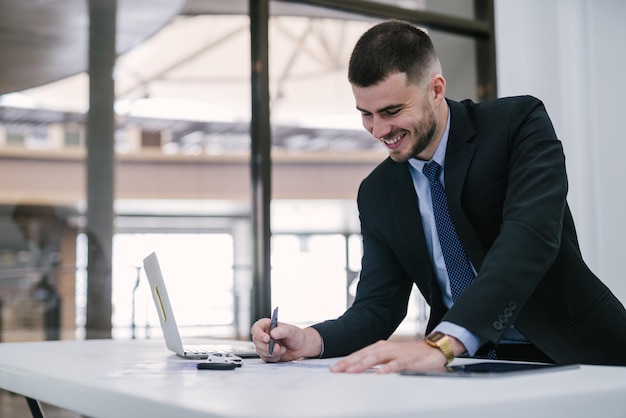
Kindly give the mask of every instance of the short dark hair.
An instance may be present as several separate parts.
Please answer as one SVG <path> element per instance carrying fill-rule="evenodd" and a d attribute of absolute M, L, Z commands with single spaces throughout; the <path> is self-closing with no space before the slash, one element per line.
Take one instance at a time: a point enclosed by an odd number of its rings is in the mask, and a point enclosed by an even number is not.
<path fill-rule="evenodd" d="M 417 84 L 421 82 L 435 63 L 439 65 L 438 58 L 430 37 L 422 30 L 407 22 L 396 20 L 390 20 L 375 25 L 365 32 L 356 43 L 349 62 L 348 77 L 351 84 L 361 87 L 366 87 L 376 84 L 392 74 L 397 73 L 406 73 L 408 81 Z"/>

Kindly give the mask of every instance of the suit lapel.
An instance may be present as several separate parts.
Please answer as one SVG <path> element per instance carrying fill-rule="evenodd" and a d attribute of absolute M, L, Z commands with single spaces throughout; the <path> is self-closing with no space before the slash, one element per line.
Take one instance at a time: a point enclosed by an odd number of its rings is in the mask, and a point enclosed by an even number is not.
<path fill-rule="evenodd" d="M 464 184 L 476 147 L 470 140 L 475 137 L 475 132 L 463 105 L 457 102 L 449 101 L 451 115 L 450 132 L 446 151 L 444 175 L 446 192 L 450 214 L 460 239 L 466 251 L 468 257 L 478 271 L 484 258 L 484 252 L 481 244 L 471 224 L 467 218 L 461 204 L 461 196 Z"/>
<path fill-rule="evenodd" d="M 423 229 L 419 217 L 418 199 L 415 191 L 410 173 L 406 164 L 402 164 L 394 163 L 394 181 L 391 191 L 391 200 L 396 230 L 404 247 L 407 248 L 421 250 L 421 240 L 417 238 L 423 235 Z"/>
<path fill-rule="evenodd" d="M 402 263 L 409 272 L 420 291 L 426 298 L 428 303 L 432 304 L 434 300 L 442 300 L 439 294 L 433 294 L 438 288 L 424 237 L 424 233 L 419 212 L 418 200 L 407 164 L 394 163 L 392 170 L 391 198 L 392 212 L 394 217 L 395 229 L 400 240 L 399 251 L 396 253 Z"/>

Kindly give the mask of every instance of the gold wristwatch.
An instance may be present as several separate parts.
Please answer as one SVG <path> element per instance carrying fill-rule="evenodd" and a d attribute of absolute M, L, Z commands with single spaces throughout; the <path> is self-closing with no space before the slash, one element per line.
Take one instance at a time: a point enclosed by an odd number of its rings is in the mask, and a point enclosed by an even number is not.
<path fill-rule="evenodd" d="M 451 341 L 448 335 L 438 331 L 435 331 L 426 336 L 424 339 L 425 342 L 432 347 L 438 348 L 444 355 L 446 359 L 446 365 L 452 361 L 455 357 L 452 347 Z"/>

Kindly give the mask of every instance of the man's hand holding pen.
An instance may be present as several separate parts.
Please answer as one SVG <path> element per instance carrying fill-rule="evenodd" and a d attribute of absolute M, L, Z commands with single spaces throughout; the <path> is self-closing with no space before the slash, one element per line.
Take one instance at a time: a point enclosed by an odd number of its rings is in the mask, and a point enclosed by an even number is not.
<path fill-rule="evenodd" d="M 429 346 L 422 341 L 412 342 L 402 342 L 380 341 L 353 353 L 340 360 L 331 367 L 331 372 L 357 373 L 369 370 L 375 366 L 380 366 L 375 370 L 381 374 L 398 372 L 402 370 L 433 370 L 442 368 L 446 361 L 441 351 Z M 320 356 L 322 348 L 322 338 L 314 328 L 302 328 L 278 321 L 276 309 L 271 318 L 263 318 L 254 323 L 251 329 L 254 344 L 257 352 L 263 361 L 268 363 L 297 360 L 303 358 L 316 358 Z M 459 355 L 466 349 L 454 338 L 454 352 Z"/>
<path fill-rule="evenodd" d="M 312 328 L 302 328 L 292 325 L 278 322 L 277 317 L 277 308 L 273 313 L 274 325 L 271 318 L 263 318 L 254 323 L 251 329 L 252 338 L 257 352 L 263 361 L 268 362 L 288 361 L 295 360 L 307 357 L 318 357 L 321 353 L 321 349 L 322 345 L 320 336 L 316 330 Z"/>

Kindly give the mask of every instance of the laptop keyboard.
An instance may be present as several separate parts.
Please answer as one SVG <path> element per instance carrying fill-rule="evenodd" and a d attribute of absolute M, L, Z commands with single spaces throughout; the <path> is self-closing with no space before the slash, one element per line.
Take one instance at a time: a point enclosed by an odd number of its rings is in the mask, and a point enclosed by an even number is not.
<path fill-rule="evenodd" d="M 254 348 L 246 346 L 241 346 L 225 344 L 217 344 L 213 345 L 209 344 L 185 344 L 184 347 L 185 353 L 193 355 L 207 355 L 211 353 L 219 352 L 224 353 L 232 353 L 238 355 L 242 355 L 248 354 L 252 356 L 257 356 Z"/>
<path fill-rule="evenodd" d="M 229 352 L 229 346 L 202 345 L 184 345 L 185 352 L 193 354 L 208 354 L 212 352 Z"/>

